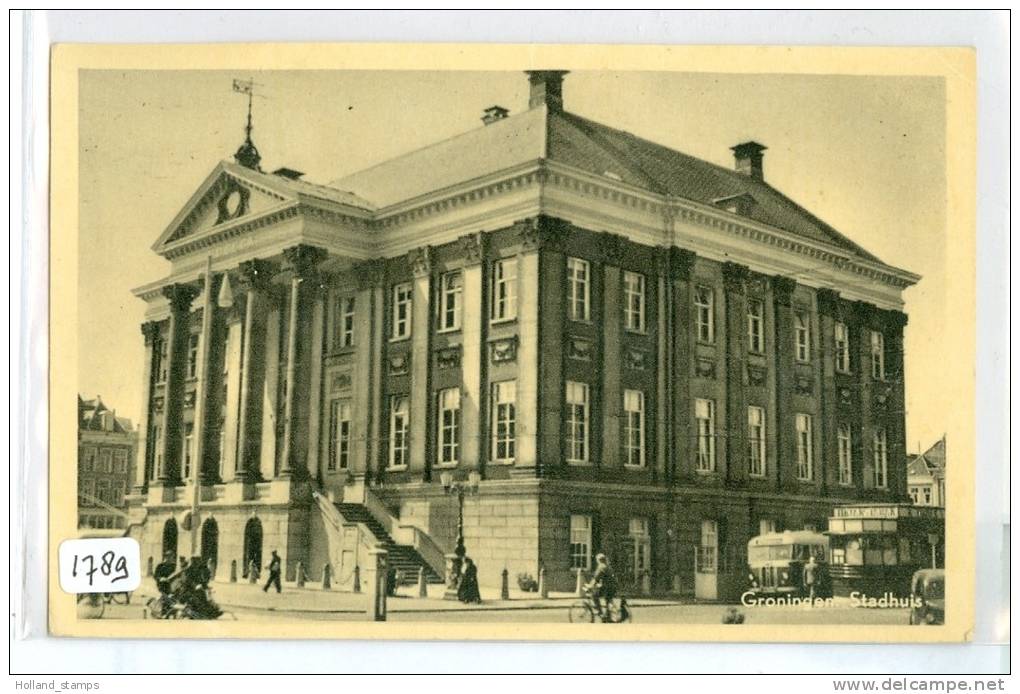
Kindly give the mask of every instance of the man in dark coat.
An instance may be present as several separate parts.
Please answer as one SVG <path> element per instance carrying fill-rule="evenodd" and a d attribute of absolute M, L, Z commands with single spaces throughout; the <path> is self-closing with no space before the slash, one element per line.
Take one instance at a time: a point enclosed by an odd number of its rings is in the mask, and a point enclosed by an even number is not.
<path fill-rule="evenodd" d="M 465 556 L 463 564 L 461 576 L 458 588 L 458 598 L 461 602 L 468 603 L 481 603 L 480 595 L 477 576 L 477 568 L 473 561 L 469 558 Z"/>
<path fill-rule="evenodd" d="M 268 592 L 269 587 L 275 585 L 277 594 L 281 592 L 281 560 L 276 550 L 273 550 L 270 563 L 266 567 L 269 571 L 269 577 L 263 589 L 264 592 Z"/>

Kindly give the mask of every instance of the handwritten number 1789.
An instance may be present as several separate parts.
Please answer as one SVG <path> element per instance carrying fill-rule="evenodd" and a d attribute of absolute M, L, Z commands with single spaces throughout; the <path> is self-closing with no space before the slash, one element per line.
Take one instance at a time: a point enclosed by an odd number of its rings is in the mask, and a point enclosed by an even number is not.
<path fill-rule="evenodd" d="M 73 562 L 72 576 L 77 577 L 79 572 L 79 561 L 82 566 L 82 570 L 88 578 L 90 587 L 93 583 L 93 578 L 97 571 L 107 577 L 112 577 L 110 582 L 115 583 L 120 580 L 128 578 L 127 562 L 125 556 L 118 556 L 112 551 L 107 551 L 100 558 L 98 564 L 94 555 L 88 554 L 81 557 L 75 554 Z M 87 562 L 88 570 L 84 569 Z"/>

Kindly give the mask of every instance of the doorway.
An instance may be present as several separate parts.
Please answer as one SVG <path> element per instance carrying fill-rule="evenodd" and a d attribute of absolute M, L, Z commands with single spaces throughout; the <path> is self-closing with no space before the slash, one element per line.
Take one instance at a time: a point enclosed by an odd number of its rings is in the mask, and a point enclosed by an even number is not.
<path fill-rule="evenodd" d="M 211 566 L 214 571 L 218 561 L 218 524 L 214 518 L 209 518 L 202 524 L 201 539 L 201 554 L 203 561 L 207 566 Z"/>
<path fill-rule="evenodd" d="M 165 558 L 168 554 L 176 564 L 178 557 L 178 527 L 175 519 L 171 518 L 165 522 L 162 535 L 162 556 Z"/>
<path fill-rule="evenodd" d="M 716 600 L 718 596 L 718 574 L 719 566 L 718 545 L 718 523 L 714 520 L 706 520 L 702 522 L 700 545 L 696 553 L 695 594 L 696 599 L 709 600 Z"/>
<path fill-rule="evenodd" d="M 261 521 L 256 517 L 252 517 L 246 522 L 244 533 L 243 560 L 243 576 L 248 579 L 250 568 L 254 562 L 255 568 L 255 575 L 258 576 L 262 565 L 262 539 L 263 537 Z"/>

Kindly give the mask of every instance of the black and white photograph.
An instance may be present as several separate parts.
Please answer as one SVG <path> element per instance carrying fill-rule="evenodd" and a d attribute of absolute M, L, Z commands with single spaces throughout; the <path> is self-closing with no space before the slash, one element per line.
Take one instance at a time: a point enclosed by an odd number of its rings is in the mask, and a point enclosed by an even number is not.
<path fill-rule="evenodd" d="M 959 448 L 951 432 L 973 412 L 945 380 L 954 339 L 945 332 L 951 282 L 947 82 L 939 74 L 600 69 L 565 62 L 516 69 L 316 69 L 150 69 L 80 66 L 75 74 L 77 184 L 73 302 L 76 355 L 77 425 L 77 460 L 58 471 L 78 539 L 131 538 L 138 548 L 138 588 L 78 594 L 67 632 L 129 629 L 137 637 L 173 634 L 174 621 L 191 636 L 319 635 L 360 622 L 428 628 L 475 624 L 481 637 L 517 625 L 559 625 L 550 638 L 632 639 L 638 628 L 658 627 L 659 638 L 712 639 L 699 625 L 738 639 L 763 626 L 783 641 L 812 626 L 884 640 L 959 640 L 967 628 L 946 632 L 948 603 L 970 604 L 972 584 L 946 568 L 968 550 L 948 540 L 946 514 L 971 513 L 969 440 Z"/>

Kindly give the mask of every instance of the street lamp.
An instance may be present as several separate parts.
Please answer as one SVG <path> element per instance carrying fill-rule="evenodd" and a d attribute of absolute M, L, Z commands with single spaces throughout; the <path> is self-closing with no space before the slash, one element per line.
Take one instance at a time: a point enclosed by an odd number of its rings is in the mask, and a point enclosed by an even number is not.
<path fill-rule="evenodd" d="M 446 494 L 456 494 L 458 502 L 457 538 L 454 553 L 446 555 L 447 561 L 447 570 L 445 599 L 457 599 L 460 573 L 465 555 L 463 514 L 465 494 L 472 494 L 478 491 L 480 476 L 477 471 L 470 471 L 466 481 L 454 481 L 452 471 L 443 471 L 440 475 L 440 481 Z"/>

